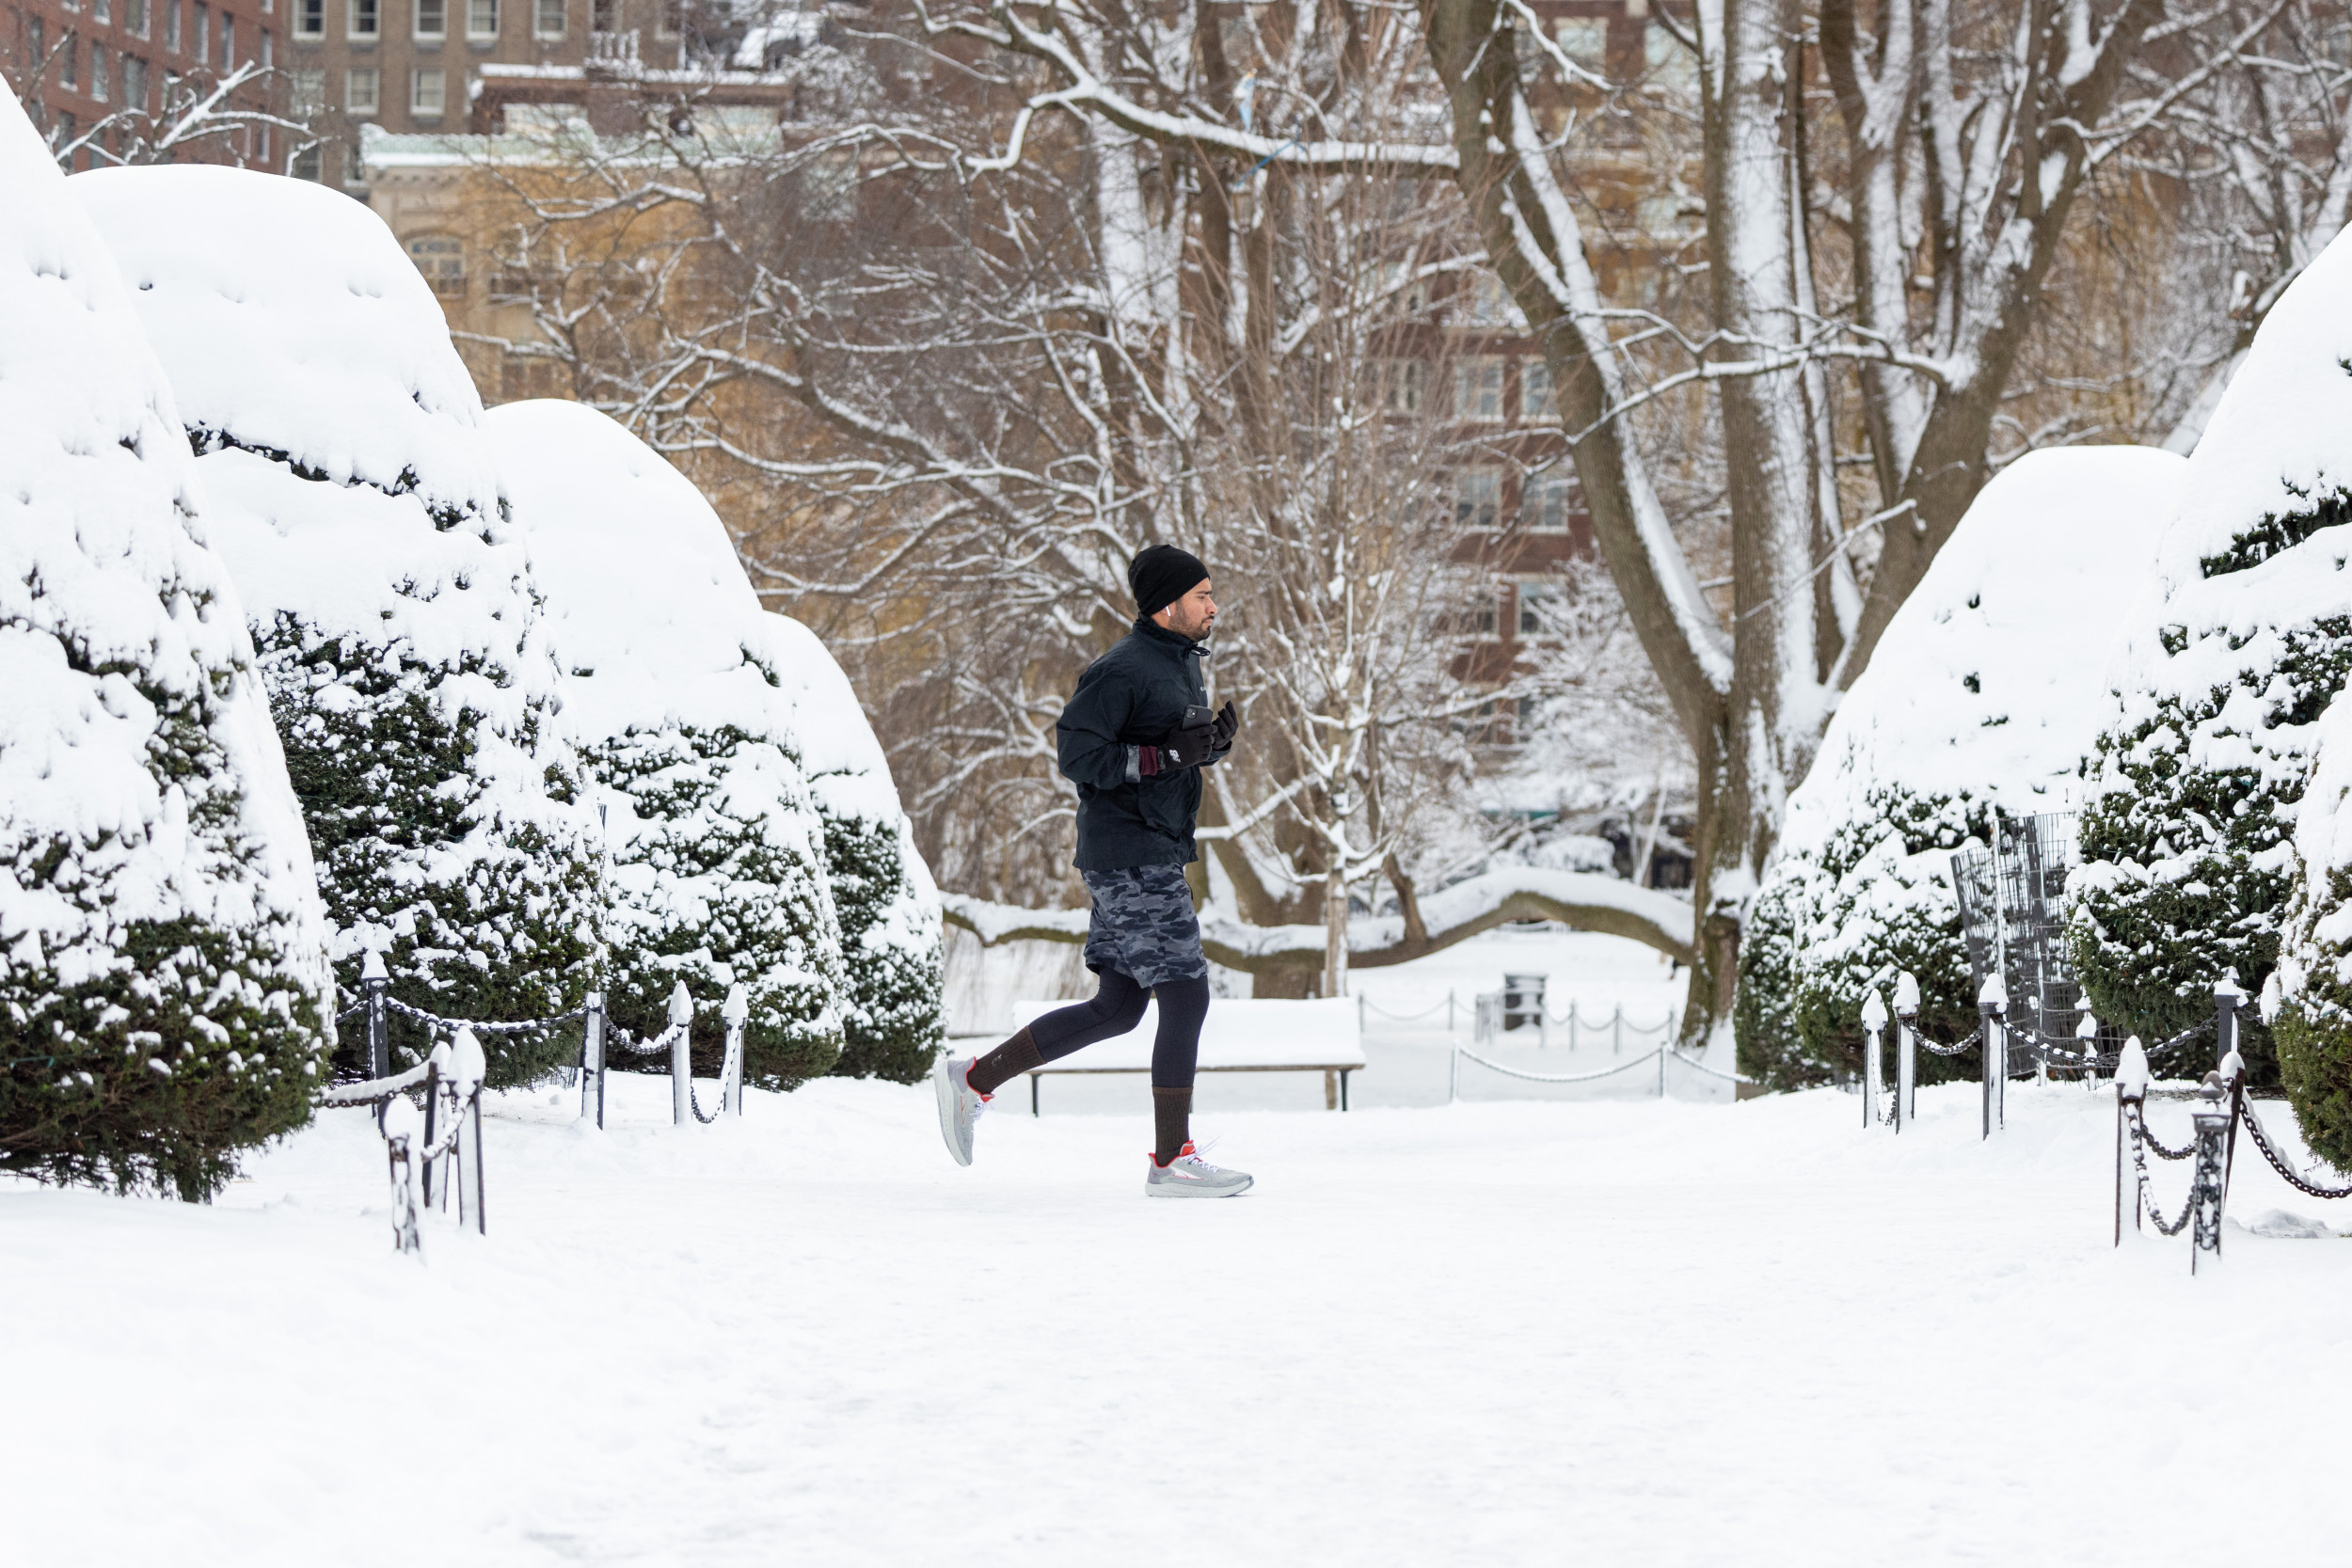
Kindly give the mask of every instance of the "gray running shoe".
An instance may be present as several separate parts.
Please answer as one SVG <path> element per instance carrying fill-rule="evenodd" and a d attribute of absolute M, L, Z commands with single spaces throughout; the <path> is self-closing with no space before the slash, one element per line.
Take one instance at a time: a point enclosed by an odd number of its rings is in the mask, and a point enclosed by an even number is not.
<path fill-rule="evenodd" d="M 1178 1157 L 1163 1168 L 1154 1156 L 1147 1155 L 1146 1196 L 1178 1198 L 1213 1198 L 1237 1196 L 1251 1188 L 1253 1178 L 1247 1174 L 1216 1166 L 1200 1158 L 1193 1144 L 1186 1143 Z"/>
<path fill-rule="evenodd" d="M 974 1128 L 989 1099 L 968 1086 L 968 1072 L 977 1058 L 951 1059 L 944 1054 L 935 1065 L 932 1072 L 942 1135 L 951 1155 L 960 1165 L 969 1166 L 973 1163 Z"/>

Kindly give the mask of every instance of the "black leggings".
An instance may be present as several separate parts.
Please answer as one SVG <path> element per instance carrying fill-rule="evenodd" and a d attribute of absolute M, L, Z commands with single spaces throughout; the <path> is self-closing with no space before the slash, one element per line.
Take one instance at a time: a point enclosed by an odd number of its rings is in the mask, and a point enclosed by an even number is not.
<path fill-rule="evenodd" d="M 1049 1062 L 1070 1054 L 1089 1045 L 1127 1033 L 1136 1027 L 1146 1008 L 1147 993 L 1133 978 L 1116 970 L 1100 971 L 1098 994 L 1089 1001 L 1052 1011 L 1032 1022 L 1027 1028 L 1041 1061 Z M 1152 1060 L 1152 1087 L 1188 1089 L 1194 1085 L 1200 1033 L 1211 996 L 1206 976 L 1164 981 L 1152 990 L 1160 1007 Z"/>

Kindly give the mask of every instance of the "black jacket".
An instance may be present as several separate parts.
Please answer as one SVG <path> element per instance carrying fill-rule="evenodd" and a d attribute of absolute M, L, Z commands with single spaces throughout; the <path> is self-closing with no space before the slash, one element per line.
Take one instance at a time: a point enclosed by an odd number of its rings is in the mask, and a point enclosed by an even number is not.
<path fill-rule="evenodd" d="M 1185 707 L 1207 705 L 1202 645 L 1139 617 L 1133 630 L 1086 670 L 1057 723 L 1058 769 L 1078 786 L 1076 866 L 1084 871 L 1186 864 L 1198 858 L 1193 835 L 1203 785 L 1199 768 L 1139 778 L 1136 747 L 1156 744 L 1181 722 Z"/>

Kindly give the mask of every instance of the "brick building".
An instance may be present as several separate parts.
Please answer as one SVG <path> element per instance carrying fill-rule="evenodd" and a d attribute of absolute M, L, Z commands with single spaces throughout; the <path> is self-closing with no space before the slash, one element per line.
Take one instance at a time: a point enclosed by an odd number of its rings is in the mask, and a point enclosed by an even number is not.
<path fill-rule="evenodd" d="M 85 168 L 132 156 L 135 144 L 168 145 L 172 156 L 198 161 L 238 162 L 274 168 L 294 150 L 283 129 L 249 116 L 280 108 L 284 95 L 273 70 L 282 63 L 286 18 L 275 8 L 285 0 L 17 0 L 6 11 L 5 74 L 30 116 L 71 168 Z M 203 107 L 224 82 L 232 89 L 206 113 Z"/>

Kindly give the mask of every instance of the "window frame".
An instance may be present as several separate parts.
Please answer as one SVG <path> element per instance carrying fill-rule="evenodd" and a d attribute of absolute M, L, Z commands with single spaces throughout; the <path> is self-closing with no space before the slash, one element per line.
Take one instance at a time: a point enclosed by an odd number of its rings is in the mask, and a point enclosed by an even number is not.
<path fill-rule="evenodd" d="M 346 38 L 355 41 L 376 41 L 382 38 L 382 0 L 347 0 L 346 20 Z M 364 29 L 361 24 L 363 15 L 366 20 Z"/>
<path fill-rule="evenodd" d="M 458 0 L 465 8 L 466 38 L 469 40 L 494 40 L 500 36 L 503 20 L 499 0 Z M 475 25 L 478 9 L 485 7 L 488 9 L 489 24 L 486 30 L 478 30 Z"/>
<path fill-rule="evenodd" d="M 375 116 L 381 114 L 381 67 L 349 67 L 345 71 L 344 97 L 343 108 L 345 113 Z M 369 80 L 369 96 L 364 104 L 355 101 L 352 97 L 355 78 L 364 77 Z"/>
<path fill-rule="evenodd" d="M 418 67 L 410 70 L 410 89 L 407 98 L 407 111 L 412 119 L 440 119 L 446 118 L 448 102 L 447 86 L 448 71 L 444 69 Z M 436 82 L 438 101 L 431 109 L 421 103 L 421 90 L 428 78 Z"/>
<path fill-rule="evenodd" d="M 568 0 L 532 0 L 532 26 L 534 38 L 544 40 L 560 40 L 568 36 Z M 557 27 L 551 31 L 545 26 L 545 20 L 551 9 L 557 20 Z"/>
<path fill-rule="evenodd" d="M 1454 418 L 1461 423 L 1503 424 L 1508 419 L 1507 379 L 1508 356 L 1498 355 L 1467 355 L 1454 361 Z M 1468 389 L 1474 375 L 1486 384 L 1476 388 L 1475 399 L 1481 405 L 1491 393 L 1491 411 L 1479 411 L 1470 406 L 1474 399 Z"/>
<path fill-rule="evenodd" d="M 412 39 L 419 41 L 443 42 L 448 35 L 448 7 L 451 0 L 414 0 L 412 10 Z M 436 24 L 427 26 L 428 13 L 435 17 Z"/>

